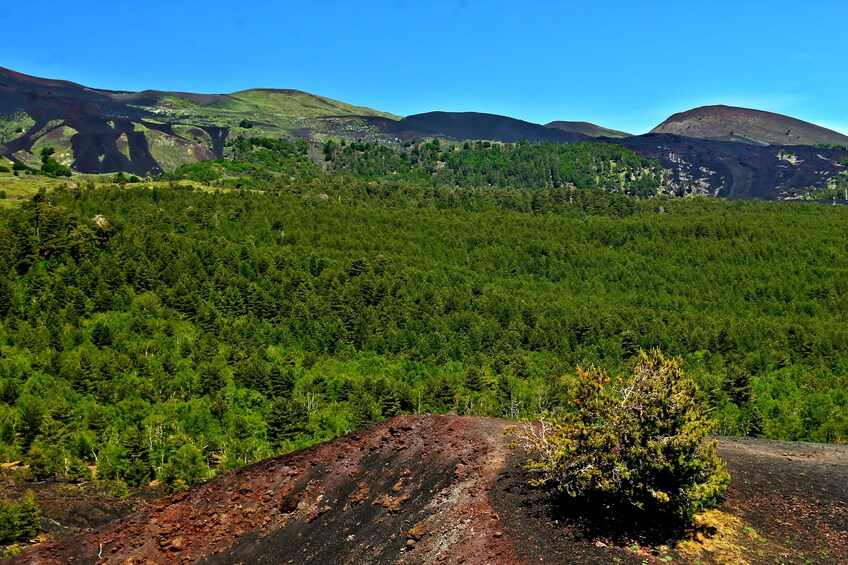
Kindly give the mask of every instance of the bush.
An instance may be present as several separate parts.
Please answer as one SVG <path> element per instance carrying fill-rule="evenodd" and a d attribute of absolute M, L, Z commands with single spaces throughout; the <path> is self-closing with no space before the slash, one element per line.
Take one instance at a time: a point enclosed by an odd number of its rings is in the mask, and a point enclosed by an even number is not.
<path fill-rule="evenodd" d="M 578 381 L 570 392 L 575 410 L 558 417 L 544 414 L 540 423 L 526 422 L 509 430 L 516 438 L 515 445 L 538 454 L 529 460 L 526 467 L 535 476 L 531 484 L 550 486 L 556 491 L 586 503 L 586 508 L 604 511 L 605 515 L 632 517 L 636 514 L 640 522 L 672 522 L 682 526 L 690 524 L 696 511 L 716 505 L 730 482 L 724 463 L 715 454 L 715 442 L 704 443 L 705 436 L 713 429 L 711 423 L 695 401 L 697 386 L 680 370 L 680 360 L 665 359 L 658 350 L 647 353 L 642 352 L 632 374 L 614 387 L 604 372 L 594 368 L 587 371 L 578 370 Z"/>
<path fill-rule="evenodd" d="M 42 172 L 49 175 L 70 177 L 73 174 L 69 167 L 60 164 L 53 156 L 49 155 L 44 157 L 43 158 L 43 164 L 41 168 Z"/>
<path fill-rule="evenodd" d="M 37 537 L 40 532 L 40 511 L 32 491 L 28 489 L 22 500 L 15 502 L 0 498 L 0 544 L 8 544 L 18 542 L 27 542 Z"/>

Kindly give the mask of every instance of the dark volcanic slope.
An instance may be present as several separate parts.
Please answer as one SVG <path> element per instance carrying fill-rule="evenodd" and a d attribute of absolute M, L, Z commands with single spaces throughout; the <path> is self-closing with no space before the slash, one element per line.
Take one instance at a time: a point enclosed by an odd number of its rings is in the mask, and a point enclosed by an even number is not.
<path fill-rule="evenodd" d="M 94 89 L 70 82 L 28 76 L 0 67 L 0 153 L 14 160 L 36 168 L 41 166 L 39 152 L 42 147 L 53 146 L 59 161 L 82 173 L 101 173 L 121 171 L 144 175 L 173 169 L 182 164 L 222 157 L 231 132 L 244 133 L 243 120 L 251 124 L 253 135 L 275 137 L 289 135 L 296 130 L 308 138 L 315 131 L 334 133 L 344 123 L 349 121 L 360 127 L 359 136 L 364 134 L 358 115 L 378 115 L 391 122 L 390 115 L 293 90 L 256 89 L 229 94 L 201 94 L 147 90 L 140 92 L 120 92 Z"/>
<path fill-rule="evenodd" d="M 73 151 L 72 168 L 80 172 L 95 173 L 122 171 L 140 174 L 158 174 L 163 170 L 152 154 L 146 136 L 140 128 L 159 130 L 173 136 L 172 127 L 158 122 L 155 115 L 135 105 L 145 96 L 150 99 L 167 94 L 147 92 L 137 95 L 93 89 L 75 83 L 28 76 L 0 67 L 0 112 L 8 115 L 23 111 L 36 122 L 20 136 L 6 143 L 5 152 L 10 158 L 19 152 L 32 152 L 36 142 L 43 136 L 69 128 L 75 132 L 69 140 Z M 210 152 L 204 158 L 217 156 Z"/>
<path fill-rule="evenodd" d="M 701 107 L 673 115 L 649 133 L 665 133 L 703 139 L 740 142 L 756 145 L 812 145 L 821 144 L 848 145 L 848 137 L 837 132 L 800 120 L 771 112 L 720 105 Z"/>
<path fill-rule="evenodd" d="M 632 135 L 628 133 L 616 130 L 605 128 L 588 122 L 572 121 L 553 121 L 545 125 L 545 127 L 583 135 L 593 138 L 619 138 L 628 137 Z"/>
<path fill-rule="evenodd" d="M 548 141 L 565 142 L 589 141 L 589 137 L 578 133 L 568 132 L 547 128 L 541 125 L 498 115 L 473 112 L 430 112 L 408 116 L 397 122 L 388 122 L 381 128 L 386 133 L 391 133 L 402 137 L 438 135 L 460 140 L 487 140 L 507 142 L 515 142 L 523 140 L 534 142 Z"/>
<path fill-rule="evenodd" d="M 728 198 L 741 199 L 753 198 L 771 200 L 788 197 L 796 191 L 809 187 L 824 188 L 831 177 L 846 169 L 837 161 L 848 156 L 848 151 L 825 149 L 802 145 L 781 147 L 769 146 L 764 147 L 724 141 L 705 140 L 668 134 L 649 134 L 608 141 L 627 147 L 643 157 L 659 160 L 664 168 L 670 171 L 672 183 L 687 191 Z"/>
<path fill-rule="evenodd" d="M 74 538 L 30 548 L 11 562 L 22 563 L 361 563 L 659 563 L 659 557 L 630 543 L 616 546 L 608 539 L 589 536 L 576 522 L 561 514 L 555 516 L 542 493 L 528 489 L 521 467 L 523 453 L 510 451 L 502 431 L 507 421 L 449 416 L 408 416 L 385 421 L 350 436 L 223 475 L 198 488 L 149 505 L 136 514 Z M 723 508 L 734 526 L 717 538 L 723 549 L 700 555 L 686 554 L 683 548 L 668 550 L 675 563 L 726 563 L 732 556 L 762 563 L 844 563 L 848 556 L 848 495 L 844 488 L 848 462 L 847 447 L 722 439 L 719 452 L 726 458 L 734 480 Z"/>

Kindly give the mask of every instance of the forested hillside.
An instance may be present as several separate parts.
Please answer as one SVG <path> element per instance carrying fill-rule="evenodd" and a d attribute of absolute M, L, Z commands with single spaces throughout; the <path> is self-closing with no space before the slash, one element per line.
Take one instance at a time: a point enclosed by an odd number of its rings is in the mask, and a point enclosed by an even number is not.
<path fill-rule="evenodd" d="M 433 139 L 422 142 L 411 141 L 398 148 L 380 144 L 331 140 L 324 143 L 316 164 L 309 156 L 309 146 L 304 140 L 288 141 L 254 137 L 238 137 L 233 144 L 233 159 L 217 160 L 181 166 L 168 178 L 186 179 L 224 186 L 247 187 L 266 191 L 297 184 L 320 175 L 322 170 L 332 177 L 403 181 L 419 187 L 520 187 L 524 189 L 560 188 L 582 189 L 595 188 L 641 197 L 653 196 L 663 190 L 664 172 L 658 162 L 645 159 L 623 147 L 601 143 L 560 144 L 554 143 L 501 143 L 483 142 L 449 143 Z"/>
<path fill-rule="evenodd" d="M 0 212 L 0 448 L 6 460 L 24 459 L 33 476 L 87 477 L 94 464 L 100 477 L 136 485 L 156 477 L 175 490 L 218 472 L 333 437 L 385 416 L 426 411 L 511 417 L 529 416 L 564 403 L 564 389 L 576 366 L 594 364 L 624 375 L 637 350 L 659 347 L 669 356 L 684 356 L 684 367 L 699 383 L 722 433 L 835 442 L 848 442 L 848 278 L 847 209 L 842 207 L 688 199 L 637 200 L 614 192 L 549 187 L 532 190 L 446 186 L 413 180 L 421 171 L 412 165 L 396 178 L 349 170 L 361 178 L 325 175 L 293 151 L 290 164 L 230 178 L 274 189 L 202 191 L 179 185 L 90 185 L 41 194 L 22 206 Z M 332 149 L 329 166 L 345 170 L 345 148 Z M 377 147 L 353 147 L 348 150 L 379 156 Z M 261 144 L 243 149 L 261 154 Z"/>

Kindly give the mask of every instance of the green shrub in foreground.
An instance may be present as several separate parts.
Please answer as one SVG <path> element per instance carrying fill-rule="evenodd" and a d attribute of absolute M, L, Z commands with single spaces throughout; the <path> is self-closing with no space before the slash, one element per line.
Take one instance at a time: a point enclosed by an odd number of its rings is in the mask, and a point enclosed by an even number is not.
<path fill-rule="evenodd" d="M 641 514 L 653 521 L 672 521 L 689 525 L 695 512 L 718 504 L 731 479 L 724 464 L 715 454 L 715 442 L 703 442 L 713 426 L 695 401 L 696 385 L 680 370 L 680 360 L 665 359 L 658 350 L 648 353 L 642 352 L 631 375 L 613 386 L 605 373 L 599 369 L 578 370 L 578 381 L 570 393 L 575 409 L 562 416 L 544 416 L 538 425 L 528 421 L 509 430 L 517 438 L 514 444 L 536 454 L 525 466 L 534 476 L 532 484 L 550 486 L 556 491 L 587 503 L 587 507 L 618 515 Z"/>

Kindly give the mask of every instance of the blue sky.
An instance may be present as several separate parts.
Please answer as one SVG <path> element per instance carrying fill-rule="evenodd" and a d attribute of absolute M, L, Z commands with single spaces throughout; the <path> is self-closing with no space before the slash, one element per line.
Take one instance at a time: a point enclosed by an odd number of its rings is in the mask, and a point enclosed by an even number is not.
<path fill-rule="evenodd" d="M 41 0 L 0 7 L 0 26 L 4 33 L 0 64 L 23 73 L 70 80 L 94 87 L 124 90 L 155 89 L 215 93 L 258 87 L 293 88 L 402 115 L 435 110 L 492 112 L 540 123 L 556 120 L 582 120 L 641 134 L 673 113 L 701 105 L 723 103 L 783 113 L 848 133 L 848 48 L 845 44 L 848 4 L 843 0 L 784 1 L 780 0 L 643 1 L 500 1 L 496 0 L 280 1 L 199 2 L 150 0 L 136 3 L 93 0 Z"/>

